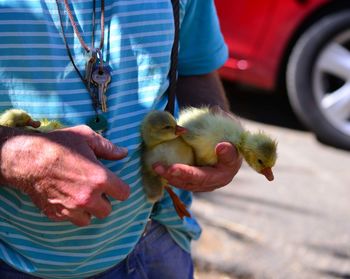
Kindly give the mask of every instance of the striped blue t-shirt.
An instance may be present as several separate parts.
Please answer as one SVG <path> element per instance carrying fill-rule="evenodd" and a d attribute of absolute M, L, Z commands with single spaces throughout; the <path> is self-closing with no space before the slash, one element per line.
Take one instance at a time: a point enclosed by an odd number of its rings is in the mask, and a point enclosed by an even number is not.
<path fill-rule="evenodd" d="M 165 92 L 168 86 L 168 74 L 174 34 L 173 12 L 170 0 L 106 0 L 105 5 L 105 38 L 103 52 L 104 59 L 111 67 L 112 80 L 107 93 L 108 112 L 103 114 L 108 120 L 108 129 L 103 135 L 117 145 L 128 148 L 130 154 L 123 160 L 102 162 L 131 187 L 131 194 L 128 200 L 122 202 L 111 200 L 113 211 L 108 217 L 102 220 L 94 218 L 88 227 L 77 227 L 68 222 L 52 222 L 39 211 L 25 194 L 6 186 L 0 188 L 0 259 L 19 270 L 46 278 L 84 278 L 104 271 L 124 259 L 137 243 L 151 213 L 152 205 L 146 199 L 141 185 L 140 168 L 140 123 L 149 109 L 164 109 L 166 102 Z M 13 107 L 25 109 L 35 118 L 57 119 L 69 126 L 85 124 L 94 116 L 91 99 L 69 58 L 63 39 L 58 10 L 62 11 L 63 28 L 76 65 L 84 73 L 86 57 L 85 52 L 73 30 L 62 0 L 58 1 L 58 7 L 55 0 L 22 0 L 10 1 L 0 0 L 0 111 Z M 213 0 L 181 0 L 181 20 L 179 66 L 179 75 L 191 75 L 208 73 L 222 65 L 227 58 L 227 50 L 220 32 Z M 178 244 L 186 250 L 190 251 L 190 240 L 199 238 L 200 228 L 194 219 L 180 219 L 175 212 L 169 197 L 165 196 L 157 206 L 153 218 L 163 224 Z M 85 42 L 91 46 L 93 0 L 70 0 L 70 6 L 76 22 Z M 95 47 L 100 42 L 100 1 L 96 1 Z M 188 207 L 191 202 L 191 193 L 176 190 Z"/>

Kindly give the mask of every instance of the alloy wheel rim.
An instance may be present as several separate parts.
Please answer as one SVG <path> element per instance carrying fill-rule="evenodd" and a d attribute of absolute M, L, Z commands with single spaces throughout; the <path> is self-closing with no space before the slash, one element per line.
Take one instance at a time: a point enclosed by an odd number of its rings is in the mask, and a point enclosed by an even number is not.
<path fill-rule="evenodd" d="M 313 93 L 318 106 L 321 112 L 330 123 L 343 133 L 350 136 L 350 30 L 346 30 L 336 36 L 322 49 L 317 58 L 313 72 Z"/>

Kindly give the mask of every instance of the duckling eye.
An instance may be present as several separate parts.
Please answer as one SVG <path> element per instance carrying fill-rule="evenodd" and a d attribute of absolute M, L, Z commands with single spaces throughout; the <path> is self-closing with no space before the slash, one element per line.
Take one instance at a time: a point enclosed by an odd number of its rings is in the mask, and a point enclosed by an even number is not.
<path fill-rule="evenodd" d="M 162 129 L 166 129 L 167 130 L 173 128 L 169 125 L 166 126 Z"/>
<path fill-rule="evenodd" d="M 258 163 L 261 165 L 263 165 L 263 161 L 260 159 L 258 159 Z"/>

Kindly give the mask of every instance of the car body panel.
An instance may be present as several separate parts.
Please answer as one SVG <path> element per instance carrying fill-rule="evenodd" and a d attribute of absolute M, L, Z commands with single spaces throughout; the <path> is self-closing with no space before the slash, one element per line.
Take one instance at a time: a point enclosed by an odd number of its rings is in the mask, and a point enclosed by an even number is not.
<path fill-rule="evenodd" d="M 229 58 L 225 65 L 220 69 L 220 73 L 223 78 L 255 86 L 261 88 L 270 90 L 275 89 L 279 75 L 280 64 L 287 48 L 296 31 L 303 22 L 315 11 L 330 1 L 330 0 L 249 0 L 237 0 L 233 1 L 225 0 L 216 0 L 215 2 L 221 26 L 222 31 L 229 49 Z"/>

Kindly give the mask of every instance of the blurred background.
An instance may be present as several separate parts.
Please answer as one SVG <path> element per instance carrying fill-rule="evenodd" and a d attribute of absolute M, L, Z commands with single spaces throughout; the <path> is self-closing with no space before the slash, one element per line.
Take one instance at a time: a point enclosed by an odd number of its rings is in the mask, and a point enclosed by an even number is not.
<path fill-rule="evenodd" d="M 350 1 L 324 0 L 215 0 L 222 30 L 229 48 L 230 58 L 220 71 L 231 106 L 231 111 L 240 117 L 244 126 L 250 130 L 264 130 L 278 141 L 278 160 L 274 170 L 275 180 L 270 182 L 244 165 L 231 184 L 212 193 L 195 194 L 193 210 L 203 228 L 202 238 L 193 244 L 193 250 L 197 278 L 341 278 L 350 279 Z"/>

